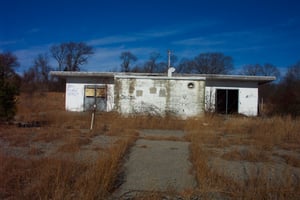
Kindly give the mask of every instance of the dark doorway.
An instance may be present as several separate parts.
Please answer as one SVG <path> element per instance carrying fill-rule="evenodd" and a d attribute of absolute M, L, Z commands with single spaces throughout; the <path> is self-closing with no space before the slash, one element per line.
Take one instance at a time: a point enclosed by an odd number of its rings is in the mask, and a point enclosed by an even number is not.
<path fill-rule="evenodd" d="M 238 95 L 239 91 L 238 90 L 226 89 L 217 89 L 216 92 L 216 109 L 217 113 L 226 114 L 233 114 L 238 113 Z"/>

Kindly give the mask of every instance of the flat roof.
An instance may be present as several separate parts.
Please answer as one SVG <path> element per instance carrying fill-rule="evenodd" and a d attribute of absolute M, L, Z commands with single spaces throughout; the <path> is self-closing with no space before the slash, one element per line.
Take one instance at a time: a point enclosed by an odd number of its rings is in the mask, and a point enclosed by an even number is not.
<path fill-rule="evenodd" d="M 202 76 L 206 78 L 206 80 L 210 80 L 219 81 L 217 80 L 224 81 L 244 81 L 257 82 L 260 84 L 264 84 L 276 80 L 276 77 L 274 76 L 257 76 L 239 75 L 230 75 L 212 74 L 200 74 L 199 76 Z M 193 74 L 196 76 L 198 76 L 198 75 Z"/>
<path fill-rule="evenodd" d="M 85 72 L 69 71 L 50 71 L 50 75 L 53 76 L 66 78 L 69 77 L 114 77 L 114 73 L 110 72 Z"/>
<path fill-rule="evenodd" d="M 60 71 L 52 71 L 51 70 L 50 75 L 58 77 L 66 78 L 71 77 L 92 77 L 123 78 L 135 78 L 142 79 L 140 78 L 147 79 L 145 78 L 156 79 L 168 79 L 195 80 L 205 80 L 203 79 L 218 81 L 218 80 L 223 81 L 244 81 L 257 82 L 260 84 L 262 84 L 270 82 L 276 80 L 276 76 L 256 76 L 236 75 L 232 75 L 210 74 L 182 74 L 174 73 L 173 72 L 172 77 L 168 77 L 166 73 L 134 73 L 128 72 L 130 73 L 120 72 L 82 72 Z"/>
<path fill-rule="evenodd" d="M 199 77 L 193 76 L 170 76 L 170 77 L 165 75 L 163 76 L 151 76 L 135 75 L 115 75 L 115 78 L 124 79 L 145 79 L 162 80 L 204 80 L 207 78 L 198 76 Z"/>

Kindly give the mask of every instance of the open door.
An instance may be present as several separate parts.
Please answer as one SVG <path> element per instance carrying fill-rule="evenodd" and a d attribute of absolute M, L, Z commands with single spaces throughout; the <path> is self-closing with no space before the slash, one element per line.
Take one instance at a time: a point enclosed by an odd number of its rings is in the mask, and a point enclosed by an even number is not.
<path fill-rule="evenodd" d="M 234 89 L 217 89 L 216 92 L 216 112 L 222 114 L 234 114 L 238 113 L 239 91 Z"/>
<path fill-rule="evenodd" d="M 100 86 L 90 85 L 89 86 L 85 86 L 84 109 L 85 111 L 89 111 L 94 109 L 95 107 L 97 111 L 107 111 L 107 88 L 104 84 L 104 86 Z"/>

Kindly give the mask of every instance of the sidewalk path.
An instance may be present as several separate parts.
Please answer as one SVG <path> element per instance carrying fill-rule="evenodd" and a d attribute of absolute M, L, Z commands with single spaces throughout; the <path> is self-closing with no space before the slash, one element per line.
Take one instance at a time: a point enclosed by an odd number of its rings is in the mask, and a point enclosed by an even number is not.
<path fill-rule="evenodd" d="M 138 139 L 134 147 L 131 149 L 128 160 L 125 164 L 125 181 L 115 193 L 113 196 L 117 196 L 119 198 L 130 193 L 145 192 L 151 192 L 156 191 L 163 192 L 169 190 L 181 192 L 186 189 L 193 189 L 196 185 L 195 177 L 190 173 L 192 166 L 188 159 L 189 157 L 189 143 L 184 141 L 173 141 L 158 139 L 160 140 L 146 140 L 147 136 L 154 137 L 152 136 L 164 138 L 165 136 L 170 137 L 170 136 L 180 138 L 184 136 L 184 131 L 172 131 L 144 130 L 139 134 L 145 139 Z"/>

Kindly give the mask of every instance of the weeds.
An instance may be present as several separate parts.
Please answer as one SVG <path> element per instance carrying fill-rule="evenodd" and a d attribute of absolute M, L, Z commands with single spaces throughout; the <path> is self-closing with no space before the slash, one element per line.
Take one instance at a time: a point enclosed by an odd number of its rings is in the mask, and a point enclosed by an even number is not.
<path fill-rule="evenodd" d="M 0 141 L 6 142 L 12 147 L 20 147 L 28 149 L 26 159 L 10 156 L 0 151 L 0 199 L 98 199 L 102 199 L 108 196 L 120 178 L 119 173 L 123 162 L 123 158 L 130 146 L 134 143 L 137 133 L 134 129 L 128 128 L 127 124 L 130 120 L 124 119 L 127 123 L 121 124 L 115 122 L 115 117 L 122 118 L 113 113 L 103 116 L 98 113 L 95 129 L 89 132 L 90 118 L 90 113 L 71 113 L 63 111 L 61 100 L 61 94 L 53 94 L 49 93 L 42 96 L 34 95 L 29 98 L 19 98 L 19 111 L 17 119 L 26 121 L 35 120 L 48 122 L 42 128 L 19 128 L 12 126 L 0 126 Z M 114 135 L 118 135 L 120 139 L 109 147 L 103 148 L 98 146 L 99 153 L 98 160 L 91 162 L 87 162 L 74 159 L 75 153 L 79 151 L 84 145 L 88 145 L 97 134 L 109 134 L 110 130 L 115 131 Z M 55 156 L 47 157 L 44 156 L 36 157 L 44 153 L 41 149 L 31 144 L 37 143 L 41 144 L 48 143 L 62 143 Z M 68 157 L 61 156 L 63 152 L 68 152 Z"/>
<path fill-rule="evenodd" d="M 235 199 L 298 199 L 300 195 L 299 173 L 297 176 L 288 166 L 282 165 L 278 166 L 279 171 L 275 171 L 280 174 L 272 174 L 272 167 L 275 163 L 271 160 L 272 150 L 283 146 L 292 150 L 299 149 L 299 142 L 297 146 L 294 141 L 298 142 L 300 138 L 299 129 L 300 131 L 299 120 L 288 117 L 260 118 L 252 118 L 236 117 L 224 119 L 218 116 L 213 117 L 209 115 L 209 118 L 188 121 L 185 128 L 189 133 L 187 137 L 191 143 L 190 149 L 191 155 L 190 159 L 193 164 L 198 182 L 198 191 L 200 196 L 210 199 L 212 194 Z M 216 170 L 213 163 L 209 161 L 215 157 L 223 159 L 237 161 L 250 161 L 254 167 L 252 171 L 248 171 L 246 179 L 235 180 L 223 171 Z M 299 167 L 299 159 L 294 156 L 281 156 L 289 166 Z M 220 149 L 219 153 L 215 153 L 214 149 Z M 258 167 L 264 163 L 265 168 Z M 240 147 L 232 148 L 234 144 Z M 222 167 L 225 163 L 219 163 Z M 279 179 L 274 177 L 280 177 L 280 181 Z"/>
<path fill-rule="evenodd" d="M 17 120 L 24 121 L 48 121 L 40 128 L 19 128 L 8 126 L 0 126 L 0 141 L 7 143 L 12 147 L 28 148 L 27 159 L 16 158 L 0 152 L 0 199 L 106 199 L 111 193 L 122 181 L 122 166 L 124 155 L 136 139 L 138 135 L 137 129 L 163 129 L 184 130 L 187 134 L 183 139 L 191 142 L 190 149 L 190 158 L 198 183 L 198 188 L 181 195 L 190 198 L 193 194 L 205 199 L 223 198 L 244 199 L 298 199 L 300 194 L 299 174 L 295 175 L 289 168 L 300 168 L 300 162 L 298 156 L 288 155 L 275 155 L 271 152 L 276 148 L 299 152 L 300 146 L 300 120 L 289 117 L 255 118 L 237 117 L 226 117 L 215 115 L 208 115 L 204 117 L 189 119 L 185 121 L 168 117 L 164 118 L 144 116 L 135 116 L 123 117 L 115 113 L 97 113 L 93 132 L 89 130 L 90 122 L 90 113 L 75 113 L 65 112 L 63 107 L 64 95 L 59 93 L 48 93 L 44 95 L 35 95 L 28 97 L 21 95 L 19 99 L 19 108 Z M 211 162 L 212 157 L 240 162 L 249 160 L 254 165 L 258 163 L 266 163 L 270 166 L 277 164 L 272 161 L 271 155 L 279 157 L 285 162 L 284 174 L 277 175 L 283 178 L 280 182 L 270 175 L 271 168 L 266 167 L 262 170 L 255 170 L 248 172 L 247 179 L 238 181 L 227 175 L 215 170 Z M 94 137 L 100 135 L 119 136 L 118 140 L 108 148 L 100 146 L 94 147 L 100 155 L 96 161 L 92 162 L 77 161 L 71 157 L 85 145 L 90 144 Z M 53 143 L 59 141 L 64 143 L 58 150 L 56 157 L 46 157 L 32 158 L 43 154 L 43 150 L 31 144 L 40 142 Z M 142 199 L 162 199 L 166 194 L 151 192 L 136 197 Z M 59 155 L 67 151 L 71 156 L 61 160 Z M 178 140 L 172 137 L 156 138 L 148 137 L 147 139 L 163 139 Z M 243 150 L 232 146 L 239 146 L 247 150 Z M 147 148 L 145 145 L 140 148 Z"/>
<path fill-rule="evenodd" d="M 30 159 L 21 159 L 0 155 L 0 161 L 2 164 L 0 168 L 0 179 L 3 180 L 0 184 L 0 198 L 29 199 L 70 199 L 74 198 L 83 199 L 101 199 L 107 196 L 114 188 L 115 182 L 117 181 L 118 175 L 121 165 L 122 158 L 134 140 L 133 138 L 126 138 L 128 139 L 118 141 L 118 144 L 109 148 L 107 156 L 100 158 L 95 163 L 89 163 L 77 162 L 71 159 L 67 159 L 61 160 L 53 158 L 45 158 L 36 160 Z"/>

